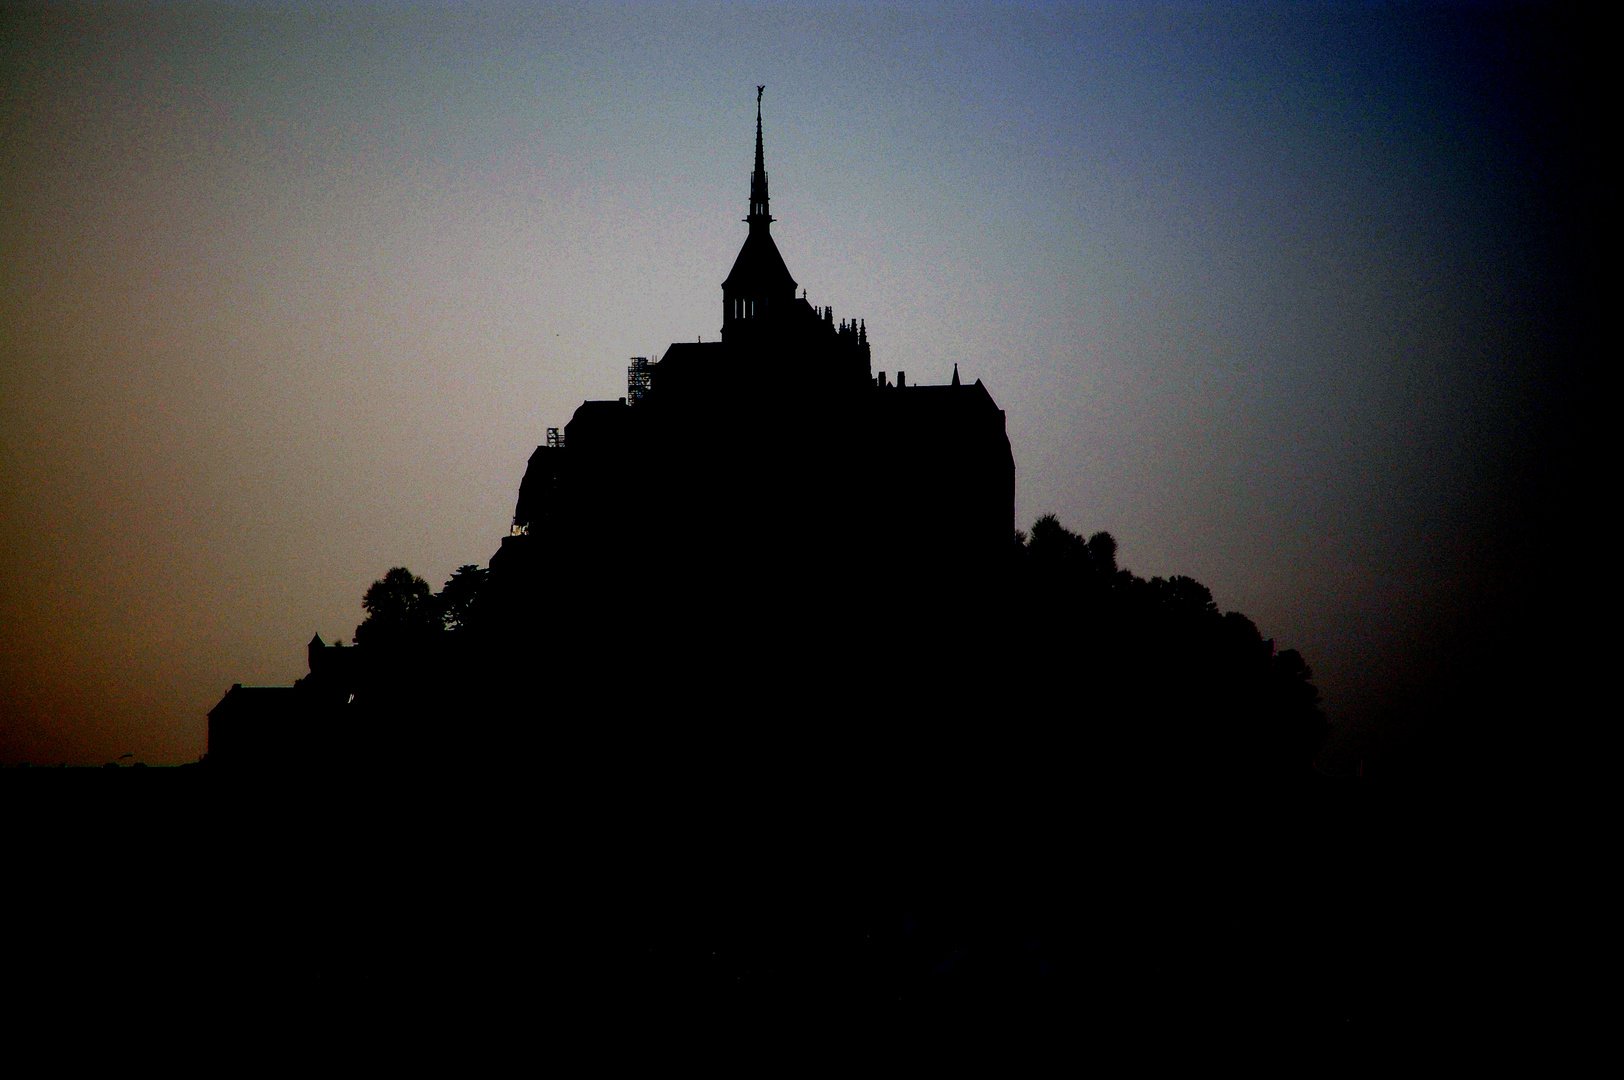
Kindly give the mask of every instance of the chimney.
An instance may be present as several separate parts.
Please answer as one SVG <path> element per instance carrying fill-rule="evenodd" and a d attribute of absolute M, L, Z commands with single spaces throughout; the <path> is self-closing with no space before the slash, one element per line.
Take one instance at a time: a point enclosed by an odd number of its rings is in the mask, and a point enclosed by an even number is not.
<path fill-rule="evenodd" d="M 880 388 L 884 388 L 887 386 L 886 377 L 886 373 L 883 371 L 878 372 L 876 385 Z"/>
<path fill-rule="evenodd" d="M 905 377 L 905 372 L 899 370 L 897 373 L 897 386 L 899 389 L 906 386 Z"/>

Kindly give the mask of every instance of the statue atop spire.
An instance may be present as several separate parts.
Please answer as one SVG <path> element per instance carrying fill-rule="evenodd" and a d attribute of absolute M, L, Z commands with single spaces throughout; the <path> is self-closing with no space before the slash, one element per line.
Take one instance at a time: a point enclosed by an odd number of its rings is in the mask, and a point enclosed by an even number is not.
<path fill-rule="evenodd" d="M 765 87 L 764 85 L 758 85 L 758 109 L 755 154 L 755 173 L 764 175 L 765 171 L 764 166 L 761 105 Z"/>
<path fill-rule="evenodd" d="M 761 105 L 765 85 L 758 85 L 758 106 L 754 170 L 751 177 L 750 204 L 749 216 L 745 219 L 754 233 L 758 228 L 765 230 L 773 219 L 769 212 L 768 178 L 764 163 Z"/>

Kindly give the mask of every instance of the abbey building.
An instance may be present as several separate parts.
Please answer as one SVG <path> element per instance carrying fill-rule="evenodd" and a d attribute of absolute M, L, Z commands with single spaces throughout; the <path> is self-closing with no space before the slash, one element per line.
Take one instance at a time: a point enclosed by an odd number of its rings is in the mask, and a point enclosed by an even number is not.
<path fill-rule="evenodd" d="M 921 646 L 920 626 L 952 638 L 957 625 L 992 625 L 985 602 L 1013 554 L 1014 466 L 1003 414 L 982 382 L 921 386 L 874 371 L 867 325 L 808 303 L 773 239 L 758 90 L 757 128 L 746 237 L 722 285 L 720 341 L 673 343 L 658 359 L 633 359 L 625 397 L 585 403 L 530 456 L 509 532 L 491 559 L 466 616 L 443 630 L 396 618 L 354 648 L 309 644 L 311 674 L 292 688 L 234 687 L 210 714 L 210 759 L 225 765 L 297 758 L 297 747 L 323 747 L 332 761 L 375 762 L 405 751 L 469 758 L 512 751 L 552 762 L 579 762 L 634 746 L 645 761 L 742 762 L 774 740 L 779 754 L 814 715 L 821 730 L 884 706 L 877 682 L 874 643 L 883 641 L 890 671 L 912 670 L 897 649 Z"/>
<path fill-rule="evenodd" d="M 722 283 L 720 341 L 673 343 L 658 360 L 635 358 L 629 370 L 626 398 L 586 402 L 532 454 L 519 494 L 511 536 L 490 563 L 495 574 L 525 551 L 588 535 L 623 538 L 645 551 L 686 561 L 709 550 L 718 534 L 749 529 L 795 549 L 815 548 L 820 565 L 860 564 L 877 539 L 922 561 L 966 567 L 994 561 L 1007 552 L 1014 525 L 1014 467 L 1003 414 L 980 381 L 942 385 L 908 385 L 904 372 L 874 373 L 867 324 L 809 304 L 774 241 L 759 88 L 755 151 L 743 245 Z"/>

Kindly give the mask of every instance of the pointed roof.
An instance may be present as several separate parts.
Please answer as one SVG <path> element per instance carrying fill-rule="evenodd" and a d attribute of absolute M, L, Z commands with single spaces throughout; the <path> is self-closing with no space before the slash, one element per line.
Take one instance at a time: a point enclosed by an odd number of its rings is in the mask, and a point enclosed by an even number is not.
<path fill-rule="evenodd" d="M 793 294 L 797 286 L 771 236 L 766 230 L 752 230 L 746 239 L 722 287 L 729 292 L 756 295 L 772 295 Z"/>
<path fill-rule="evenodd" d="M 765 86 L 758 86 L 758 106 L 754 170 L 751 175 L 750 214 L 745 220 L 749 225 L 749 233 L 722 287 L 728 292 L 750 296 L 792 296 L 797 286 L 770 234 L 771 217 L 769 211 L 768 174 L 765 169 L 761 111 L 761 101 Z"/>

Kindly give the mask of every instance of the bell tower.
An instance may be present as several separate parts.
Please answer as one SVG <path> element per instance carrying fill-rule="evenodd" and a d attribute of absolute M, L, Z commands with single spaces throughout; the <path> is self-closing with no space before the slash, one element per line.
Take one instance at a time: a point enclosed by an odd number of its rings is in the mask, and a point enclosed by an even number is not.
<path fill-rule="evenodd" d="M 724 284 L 722 340 L 726 342 L 759 341 L 769 328 L 787 317 L 795 297 L 796 283 L 789 273 L 770 233 L 770 225 L 774 220 L 769 211 L 768 175 L 765 168 L 762 120 L 762 99 L 765 87 L 758 84 L 757 115 L 754 166 L 750 179 L 749 214 L 744 220 L 748 227 L 748 235 Z"/>

